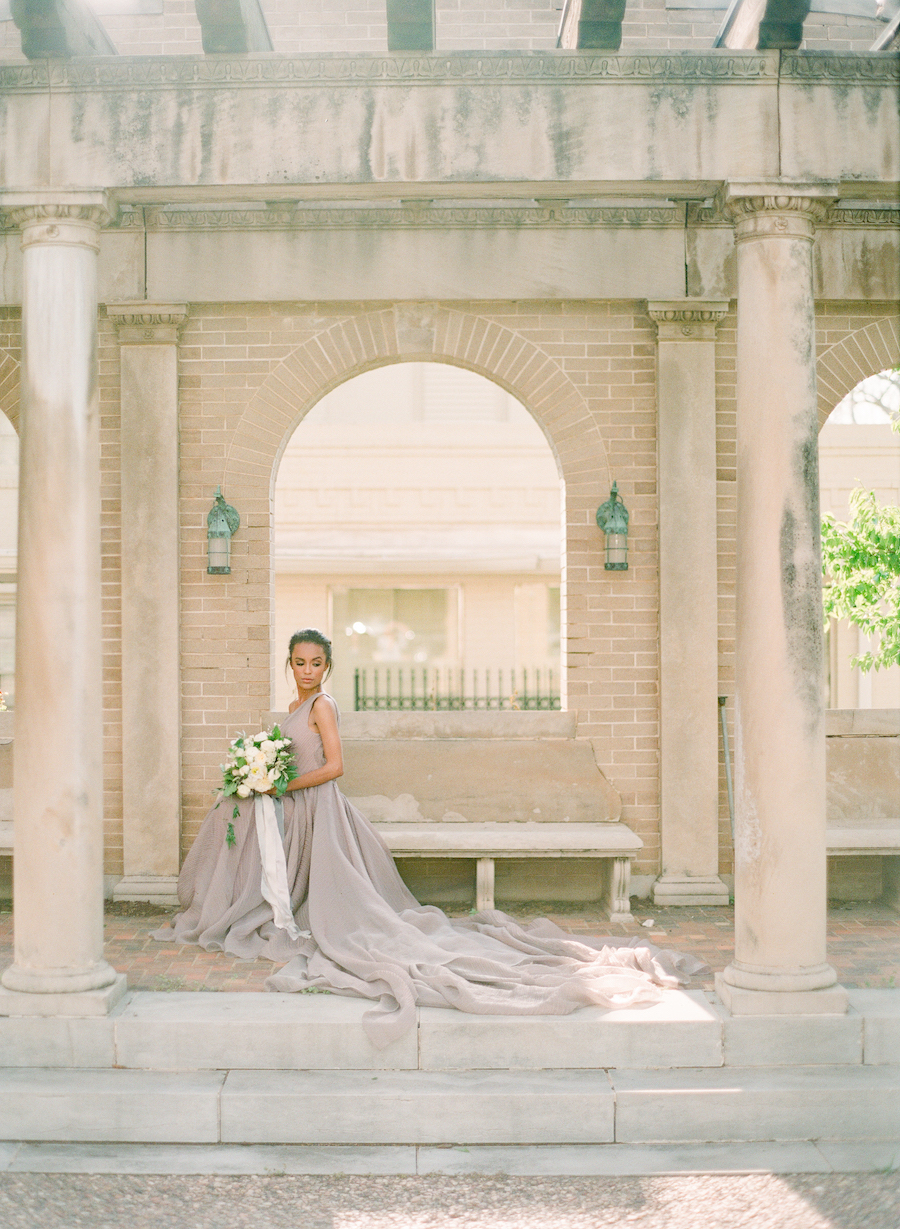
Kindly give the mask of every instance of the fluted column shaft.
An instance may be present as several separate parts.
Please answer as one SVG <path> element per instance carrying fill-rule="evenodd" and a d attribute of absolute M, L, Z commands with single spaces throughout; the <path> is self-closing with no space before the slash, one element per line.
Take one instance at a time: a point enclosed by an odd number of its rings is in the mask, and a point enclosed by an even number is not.
<path fill-rule="evenodd" d="M 186 305 L 139 302 L 108 305 L 107 314 L 117 325 L 120 343 L 122 522 L 122 701 L 123 837 L 124 877 L 114 890 L 114 899 L 177 903 L 176 884 L 180 861 L 181 746 L 179 644 L 178 386 L 177 365 L 178 330 L 186 318 Z"/>
<path fill-rule="evenodd" d="M 1 979 L 9 994 L 0 1010 L 47 1012 L 50 995 L 63 998 L 124 983 L 103 958 L 102 702 L 101 667 L 99 434 L 96 378 L 97 264 L 100 225 L 107 213 L 101 204 L 78 202 L 31 206 L 10 211 L 23 233 L 23 337 L 17 610 L 16 735 L 14 746 L 14 842 L 15 961 Z M 104 995 L 94 995 L 94 1010 L 104 1010 Z"/>
<path fill-rule="evenodd" d="M 812 251 L 815 223 L 827 206 L 811 196 L 733 196 L 729 208 L 735 221 L 738 293 L 737 354 L 737 469 L 738 473 L 735 758 L 735 959 L 717 979 L 719 994 L 734 1013 L 845 1011 L 847 998 L 826 958 L 825 755 L 822 684 L 823 676 L 821 576 Z"/>
<path fill-rule="evenodd" d="M 648 310 L 657 327 L 657 402 L 660 569 L 660 785 L 661 875 L 654 886 L 654 901 L 659 904 L 696 905 L 729 904 L 729 890 L 718 875 L 718 646 L 715 331 L 729 304 L 722 302 L 648 303 Z"/>

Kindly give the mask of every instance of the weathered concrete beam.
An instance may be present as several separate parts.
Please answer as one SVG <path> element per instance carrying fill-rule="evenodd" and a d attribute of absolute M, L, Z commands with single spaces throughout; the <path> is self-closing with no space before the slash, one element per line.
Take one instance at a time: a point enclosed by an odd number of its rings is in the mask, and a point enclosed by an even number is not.
<path fill-rule="evenodd" d="M 386 5 L 389 51 L 432 51 L 435 47 L 435 0 L 386 0 Z"/>
<path fill-rule="evenodd" d="M 810 9 L 810 0 L 732 0 L 713 46 L 733 49 L 792 50 L 799 48 L 803 35 L 803 24 Z"/>
<path fill-rule="evenodd" d="M 232 200 L 502 197 L 641 197 L 651 181 L 653 194 L 704 200 L 724 181 L 851 182 L 857 199 L 870 184 L 883 196 L 900 177 L 900 133 L 896 121 L 899 65 L 893 56 L 769 52 L 623 56 L 577 52 L 553 57 L 514 53 L 322 57 L 170 57 L 158 73 L 159 57 L 59 60 L 48 70 L 34 64 L 0 66 L 0 182 L 22 187 L 81 183 L 109 185 L 123 202 L 209 201 L 208 188 Z"/>
<path fill-rule="evenodd" d="M 622 38 L 622 24 L 627 0 L 570 0 L 564 7 L 557 45 L 566 49 L 596 49 L 614 51 L 620 49 Z"/>
<path fill-rule="evenodd" d="M 225 54 L 272 51 L 273 46 L 265 18 L 258 0 L 195 0 L 195 7 L 201 30 L 203 51 L 208 54 Z"/>
<path fill-rule="evenodd" d="M 20 32 L 23 53 L 29 59 L 82 56 L 115 55 L 117 50 L 99 20 L 83 0 L 11 0 L 11 15 Z"/>

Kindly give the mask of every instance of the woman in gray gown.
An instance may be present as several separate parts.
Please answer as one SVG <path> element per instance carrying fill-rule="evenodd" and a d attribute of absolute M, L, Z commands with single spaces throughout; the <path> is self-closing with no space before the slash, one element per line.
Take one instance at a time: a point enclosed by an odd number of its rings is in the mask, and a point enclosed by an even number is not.
<path fill-rule="evenodd" d="M 235 799 L 220 800 L 208 814 L 183 866 L 177 887 L 183 911 L 153 937 L 198 944 L 207 950 L 223 950 L 244 958 L 263 957 L 286 964 L 265 983 L 270 990 L 294 992 L 315 987 L 377 1001 L 378 1006 L 362 1018 L 369 1037 L 383 1047 L 413 1026 L 416 1005 L 446 1007 L 482 1014 L 566 1014 L 582 1006 L 631 1007 L 658 1001 L 664 988 L 679 985 L 705 966 L 692 957 L 663 951 L 644 941 L 575 937 L 543 918 L 523 926 L 496 909 L 454 920 L 435 907 L 420 905 L 403 883 L 388 849 L 367 820 L 337 788 L 343 769 L 337 705 L 321 687 L 332 665 L 331 642 L 317 629 L 305 629 L 291 637 L 288 661 L 299 693 L 281 730 L 292 742 L 298 773 L 281 800 L 284 862 L 294 926 L 276 927 L 272 907 L 263 896 L 260 847 L 254 822 L 254 799 L 239 800 L 232 847 L 225 838 Z"/>

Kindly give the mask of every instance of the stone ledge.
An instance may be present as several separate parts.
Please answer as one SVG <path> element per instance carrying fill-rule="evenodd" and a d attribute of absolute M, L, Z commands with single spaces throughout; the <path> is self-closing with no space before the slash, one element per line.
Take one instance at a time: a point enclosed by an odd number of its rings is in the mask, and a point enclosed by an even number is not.
<path fill-rule="evenodd" d="M 418 1027 L 382 1052 L 371 1045 L 362 1028 L 362 1016 L 373 1006 L 369 1001 L 332 995 L 301 995 L 243 992 L 131 992 L 108 1017 L 78 1018 L 60 1016 L 0 1018 L 0 1067 L 57 1067 L 212 1070 L 305 1068 L 311 1070 L 459 1070 L 474 1066 L 499 1071 L 513 1066 L 537 1070 L 551 1063 L 558 1069 L 734 1067 L 892 1065 L 900 1052 L 900 990 L 850 990 L 850 1013 L 833 1016 L 792 1015 L 732 1017 L 716 997 L 700 991 L 667 990 L 659 1003 L 643 1008 L 612 1010 L 588 1007 L 564 1016 L 479 1016 L 436 1008 L 418 1008 Z"/>

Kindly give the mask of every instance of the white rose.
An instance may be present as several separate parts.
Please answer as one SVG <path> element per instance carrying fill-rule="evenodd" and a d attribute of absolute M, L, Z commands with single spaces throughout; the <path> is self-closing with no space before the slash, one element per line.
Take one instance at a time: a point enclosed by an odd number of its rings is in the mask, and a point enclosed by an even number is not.
<path fill-rule="evenodd" d="M 270 739 L 266 739 L 261 743 L 260 750 L 267 754 L 271 753 L 275 749 L 276 743 Z"/>
<path fill-rule="evenodd" d="M 241 798 L 245 798 L 249 797 L 251 790 L 247 784 L 240 784 L 237 789 L 237 795 Z"/>
<path fill-rule="evenodd" d="M 264 731 L 254 736 L 253 742 L 257 744 L 260 744 L 269 738 L 268 732 Z"/>

